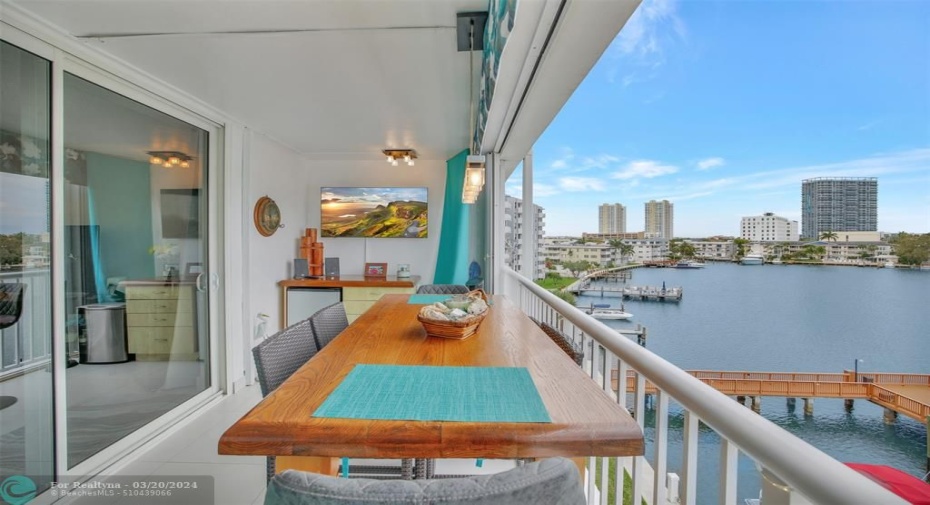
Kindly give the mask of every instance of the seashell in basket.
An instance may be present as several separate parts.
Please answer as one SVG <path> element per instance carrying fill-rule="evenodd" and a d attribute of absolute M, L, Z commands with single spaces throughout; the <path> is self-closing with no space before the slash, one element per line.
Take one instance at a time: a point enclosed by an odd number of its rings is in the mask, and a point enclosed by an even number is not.
<path fill-rule="evenodd" d="M 483 291 L 477 290 L 467 294 L 468 304 L 461 308 L 449 309 L 449 302 L 438 303 L 421 308 L 417 317 L 426 331 L 427 335 L 445 338 L 462 339 L 469 337 L 477 331 L 477 327 L 486 316 L 488 311 L 487 298 Z"/>

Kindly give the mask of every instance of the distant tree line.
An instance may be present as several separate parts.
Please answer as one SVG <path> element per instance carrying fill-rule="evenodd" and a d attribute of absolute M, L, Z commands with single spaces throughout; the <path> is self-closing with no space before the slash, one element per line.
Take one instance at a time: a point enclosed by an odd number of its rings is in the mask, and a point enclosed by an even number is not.
<path fill-rule="evenodd" d="M 18 265 L 22 264 L 25 236 L 24 232 L 15 234 L 4 235 L 0 234 L 0 265 L 5 266 Z"/>
<path fill-rule="evenodd" d="M 917 266 L 926 263 L 930 260 L 930 233 L 922 234 L 912 234 L 901 232 L 889 240 L 898 258 L 898 264 Z"/>

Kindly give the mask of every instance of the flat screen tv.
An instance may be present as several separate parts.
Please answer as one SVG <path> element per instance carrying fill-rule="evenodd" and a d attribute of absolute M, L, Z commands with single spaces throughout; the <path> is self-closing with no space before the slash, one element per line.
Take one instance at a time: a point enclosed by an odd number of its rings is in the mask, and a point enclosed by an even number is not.
<path fill-rule="evenodd" d="M 161 196 L 162 237 L 167 238 L 198 238 L 200 234 L 200 227 L 199 218 L 200 214 L 199 203 L 200 190 L 196 188 L 188 189 L 161 189 Z"/>
<path fill-rule="evenodd" d="M 428 206 L 427 187 L 321 187 L 321 237 L 393 238 L 426 238 L 428 231 Z"/>

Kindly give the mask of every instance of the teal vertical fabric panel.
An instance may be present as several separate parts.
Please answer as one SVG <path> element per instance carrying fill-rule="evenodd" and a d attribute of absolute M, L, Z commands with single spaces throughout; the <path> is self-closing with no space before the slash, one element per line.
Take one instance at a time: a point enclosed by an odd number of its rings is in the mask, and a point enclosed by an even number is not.
<path fill-rule="evenodd" d="M 440 284 L 465 284 L 468 279 L 468 264 L 469 210 L 462 202 L 462 194 L 467 156 L 469 151 L 466 149 L 447 161 L 447 172 L 440 240 L 436 265 L 436 269 L 433 282 Z"/>
<path fill-rule="evenodd" d="M 151 169 L 148 163 L 119 158 L 97 153 L 87 152 L 87 186 L 93 197 L 91 213 L 94 218 L 92 223 L 100 226 L 99 252 L 102 263 L 102 279 L 98 279 L 98 289 L 106 290 L 105 277 L 121 276 L 138 279 L 149 278 L 155 276 L 153 255 L 148 251 L 153 245 L 153 224 L 151 182 Z"/>

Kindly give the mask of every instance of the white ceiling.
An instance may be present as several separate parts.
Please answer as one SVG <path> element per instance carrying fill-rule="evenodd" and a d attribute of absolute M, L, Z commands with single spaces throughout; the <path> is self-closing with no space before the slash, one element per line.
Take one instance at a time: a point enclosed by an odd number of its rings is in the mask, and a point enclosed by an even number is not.
<path fill-rule="evenodd" d="M 320 159 L 371 159 L 387 147 L 415 148 L 423 159 L 447 159 L 467 146 L 469 98 L 468 78 L 469 54 L 456 51 L 455 13 L 487 10 L 487 0 L 412 0 L 398 1 L 316 0 L 294 1 L 264 0 L 160 1 L 79 0 L 19 1 L 23 8 L 95 46 L 229 114 L 251 128 L 275 138 L 309 157 Z M 478 74 L 480 52 L 475 52 L 474 76 Z"/>

